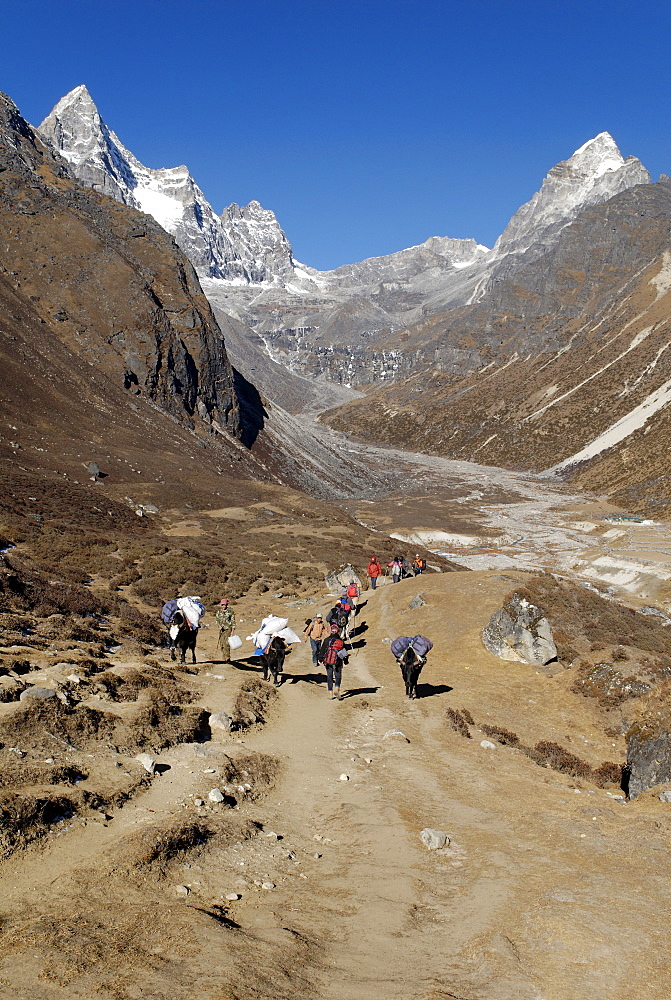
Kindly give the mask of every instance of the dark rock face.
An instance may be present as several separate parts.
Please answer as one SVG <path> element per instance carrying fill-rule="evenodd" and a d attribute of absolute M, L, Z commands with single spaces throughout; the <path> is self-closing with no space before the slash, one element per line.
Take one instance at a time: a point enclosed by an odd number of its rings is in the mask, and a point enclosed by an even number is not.
<path fill-rule="evenodd" d="M 630 798 L 634 798 L 649 788 L 667 781 L 671 780 L 671 732 L 663 732 L 654 737 L 647 735 L 645 731 L 635 731 L 628 737 L 628 744 L 627 765 L 630 773 L 629 782 L 629 792 Z"/>
<path fill-rule="evenodd" d="M 18 296 L 28 302 L 39 323 L 46 324 L 64 345 L 134 394 L 143 394 L 199 433 L 225 430 L 238 436 L 240 423 L 232 376 L 221 333 L 191 265 L 172 239 L 154 220 L 83 185 L 72 177 L 65 162 L 45 145 L 6 96 L 0 94 L 0 223 L 4 238 L 0 253 L 0 271 Z"/>

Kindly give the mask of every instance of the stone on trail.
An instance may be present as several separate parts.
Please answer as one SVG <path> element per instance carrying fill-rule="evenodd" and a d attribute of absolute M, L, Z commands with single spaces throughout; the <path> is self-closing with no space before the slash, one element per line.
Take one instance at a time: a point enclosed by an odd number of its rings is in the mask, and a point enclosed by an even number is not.
<path fill-rule="evenodd" d="M 504 660 L 514 661 L 537 665 L 543 665 L 558 657 L 549 622 L 541 610 L 524 598 L 515 593 L 511 599 L 498 611 L 493 614 L 487 626 L 483 629 L 482 636 L 485 647 L 493 654 Z"/>
<path fill-rule="evenodd" d="M 36 686 L 31 686 L 20 693 L 20 700 L 23 701 L 29 698 L 42 699 L 48 699 L 57 697 L 57 693 L 54 689 Z"/>
<path fill-rule="evenodd" d="M 398 738 L 404 740 L 408 743 L 410 743 L 409 739 L 405 733 L 399 729 L 391 729 L 384 734 L 384 739 L 391 738 Z"/>
<path fill-rule="evenodd" d="M 662 802 L 667 803 L 671 802 L 671 790 L 665 790 L 659 794 L 659 800 Z"/>
<path fill-rule="evenodd" d="M 420 833 L 420 838 L 428 850 L 437 850 L 449 845 L 451 839 L 442 831 L 431 828 L 425 828 Z"/>
<path fill-rule="evenodd" d="M 139 753 L 135 758 L 144 768 L 148 773 L 153 775 L 155 772 L 155 760 L 149 753 Z"/>
<path fill-rule="evenodd" d="M 218 729 L 230 733 L 233 721 L 232 718 L 223 712 L 217 712 L 215 713 L 211 713 L 209 717 L 209 723 L 210 729 Z"/>
<path fill-rule="evenodd" d="M 226 894 L 225 899 L 230 902 L 240 900 L 242 894 L 233 892 Z"/>
<path fill-rule="evenodd" d="M 413 610 L 426 605 L 426 603 L 423 599 L 422 594 L 417 594 L 408 605 L 408 610 Z"/>
<path fill-rule="evenodd" d="M 340 781 L 349 781 L 350 779 L 348 774 L 342 773 L 339 778 Z"/>
<path fill-rule="evenodd" d="M 187 896 L 190 892 L 189 887 L 184 885 L 177 885 L 174 887 L 176 894 L 183 896 Z"/>
<path fill-rule="evenodd" d="M 498 748 L 494 743 L 488 740 L 483 740 L 480 744 L 481 747 L 485 749 L 490 749 L 494 750 Z"/>
<path fill-rule="evenodd" d="M 218 788 L 214 788 L 209 792 L 208 797 L 209 801 L 216 803 L 220 803 L 224 802 L 225 798 L 224 794 Z"/>
<path fill-rule="evenodd" d="M 261 888 L 267 890 L 271 890 L 275 888 L 275 884 L 273 882 L 269 881 L 265 881 L 261 883 Z"/>

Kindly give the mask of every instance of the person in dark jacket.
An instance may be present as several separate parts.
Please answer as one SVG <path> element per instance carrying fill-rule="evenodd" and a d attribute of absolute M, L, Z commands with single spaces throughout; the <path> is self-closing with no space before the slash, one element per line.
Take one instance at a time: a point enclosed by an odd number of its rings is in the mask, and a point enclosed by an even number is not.
<path fill-rule="evenodd" d="M 318 661 L 325 666 L 327 679 L 327 695 L 332 699 L 340 700 L 340 689 L 342 673 L 343 659 L 339 654 L 345 650 L 344 641 L 339 637 L 337 624 L 333 623 L 331 627 L 329 636 L 323 639 L 318 652 Z"/>

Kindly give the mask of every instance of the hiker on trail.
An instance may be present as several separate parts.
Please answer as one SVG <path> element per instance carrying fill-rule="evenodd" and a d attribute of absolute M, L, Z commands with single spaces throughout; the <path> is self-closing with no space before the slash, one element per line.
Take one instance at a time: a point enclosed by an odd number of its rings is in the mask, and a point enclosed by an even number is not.
<path fill-rule="evenodd" d="M 230 657 L 231 653 L 230 648 L 229 639 L 235 628 L 236 624 L 234 612 L 230 609 L 228 599 L 225 598 L 220 601 L 218 609 L 215 616 L 216 622 L 219 627 L 218 648 L 222 655 L 224 663 L 231 663 Z"/>
<path fill-rule="evenodd" d="M 402 574 L 402 566 L 400 558 L 396 556 L 388 565 L 388 567 L 391 571 L 392 578 L 392 582 L 395 583 L 399 582 Z"/>
<path fill-rule="evenodd" d="M 370 586 L 372 590 L 376 590 L 377 579 L 382 573 L 382 567 L 377 557 L 372 556 L 367 567 L 367 572 L 370 582 Z"/>
<path fill-rule="evenodd" d="M 318 662 L 317 657 L 320 645 L 324 639 L 331 634 L 329 625 L 323 619 L 323 615 L 319 614 L 313 618 L 306 621 L 306 626 L 303 631 L 307 638 L 309 638 L 312 651 L 312 663 L 317 666 Z"/>
<path fill-rule="evenodd" d="M 426 561 L 418 554 L 416 554 L 414 559 L 412 565 L 413 572 L 415 576 L 420 575 L 425 571 L 426 567 Z"/>
<path fill-rule="evenodd" d="M 353 581 L 347 586 L 346 593 L 347 600 L 351 607 L 353 617 L 356 616 L 357 602 L 359 595 L 359 586 Z"/>
<path fill-rule="evenodd" d="M 344 604 L 340 601 L 326 614 L 326 621 L 331 626 L 335 625 L 337 628 L 341 637 L 346 635 L 349 622 L 349 615 L 352 608 L 346 600 Z"/>
<path fill-rule="evenodd" d="M 401 580 L 410 575 L 408 564 L 405 558 L 402 556 L 398 558 L 401 570 Z"/>
<path fill-rule="evenodd" d="M 337 626 L 332 623 L 330 633 L 321 643 L 318 654 L 318 661 L 324 665 L 326 669 L 328 696 L 332 699 L 340 700 L 340 690 L 343 661 L 347 654 L 343 639 L 339 636 Z"/>

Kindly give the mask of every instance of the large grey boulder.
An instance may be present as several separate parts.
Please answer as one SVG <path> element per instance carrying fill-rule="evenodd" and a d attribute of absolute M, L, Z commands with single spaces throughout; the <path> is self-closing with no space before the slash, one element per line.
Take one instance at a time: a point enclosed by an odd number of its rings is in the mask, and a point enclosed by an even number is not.
<path fill-rule="evenodd" d="M 549 622 L 540 609 L 523 597 L 516 594 L 498 611 L 493 614 L 487 626 L 483 629 L 482 636 L 484 644 L 490 652 L 502 659 L 537 665 L 543 665 L 556 658 L 557 652 Z"/>
<path fill-rule="evenodd" d="M 361 591 L 363 587 L 362 581 L 357 572 L 349 563 L 337 570 L 332 571 L 326 575 L 326 585 L 330 593 L 340 593 L 340 591 L 351 583 L 356 583 Z"/>
<path fill-rule="evenodd" d="M 27 688 L 20 693 L 20 700 L 24 701 L 28 699 L 34 699 L 43 700 L 57 697 L 57 693 L 54 689 L 37 686 L 33 686 Z"/>
<path fill-rule="evenodd" d="M 653 733 L 646 727 L 634 725 L 627 734 L 627 766 L 629 773 L 628 793 L 630 798 L 634 799 L 642 792 L 659 784 L 671 781 L 671 731 L 664 731 Z"/>

